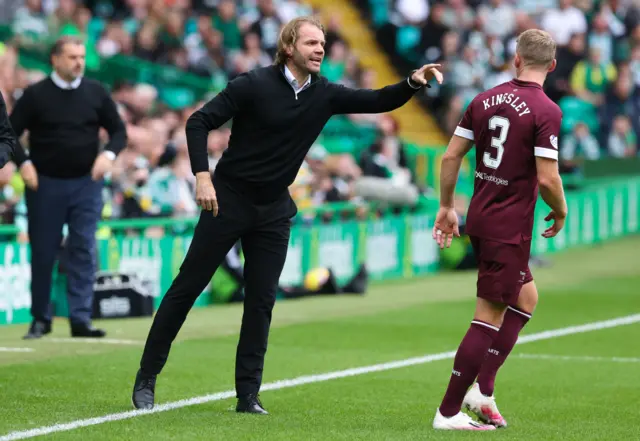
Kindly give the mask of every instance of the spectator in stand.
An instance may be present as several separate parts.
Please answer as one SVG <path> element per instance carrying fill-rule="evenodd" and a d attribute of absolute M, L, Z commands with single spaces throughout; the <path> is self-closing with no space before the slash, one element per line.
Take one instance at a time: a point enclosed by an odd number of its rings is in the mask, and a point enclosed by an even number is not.
<path fill-rule="evenodd" d="M 341 25 L 341 18 L 338 14 L 333 14 L 329 19 L 325 32 L 326 37 L 325 48 L 325 53 L 331 53 L 332 48 L 334 43 L 339 42 L 345 43 L 340 34 Z"/>
<path fill-rule="evenodd" d="M 636 156 L 638 153 L 637 137 L 632 128 L 629 117 L 625 115 L 617 115 L 613 121 L 613 129 L 608 139 L 608 149 L 611 156 L 620 158 L 627 157 Z"/>
<path fill-rule="evenodd" d="M 630 69 L 633 75 L 633 79 L 636 89 L 640 89 L 640 40 L 636 45 L 631 52 Z M 640 26 L 637 28 L 640 29 Z"/>
<path fill-rule="evenodd" d="M 19 35 L 22 43 L 28 44 L 40 41 L 47 36 L 49 31 L 45 16 L 42 10 L 42 4 L 41 0 L 26 0 L 24 6 L 18 9 L 15 16 L 12 27 L 15 34 Z"/>
<path fill-rule="evenodd" d="M 582 100 L 590 103 L 598 107 L 604 103 L 604 94 L 609 84 L 616 80 L 617 70 L 614 64 L 610 62 L 603 61 L 600 48 L 594 47 L 590 47 L 589 52 L 588 59 L 578 62 L 571 73 L 570 80 L 570 86 L 573 93 Z"/>
<path fill-rule="evenodd" d="M 213 28 L 220 32 L 223 37 L 223 46 L 228 50 L 239 50 L 242 45 L 242 34 L 239 27 L 236 11 L 236 3 L 232 0 L 221 0 L 218 5 L 217 12 L 212 19 Z"/>
<path fill-rule="evenodd" d="M 323 63 L 321 70 L 321 74 L 327 78 L 331 82 L 337 82 L 341 80 L 345 74 L 347 57 L 347 49 L 346 44 L 342 41 L 336 41 L 331 45 L 331 50 L 327 52 L 328 56 Z"/>
<path fill-rule="evenodd" d="M 388 179 L 404 184 L 415 183 L 415 179 L 409 168 L 406 147 L 398 135 L 399 131 L 399 123 L 394 117 L 388 114 L 383 114 L 378 123 L 379 134 L 376 142 L 363 152 L 360 161 L 360 166 L 364 175 Z"/>
<path fill-rule="evenodd" d="M 567 45 L 572 35 L 578 33 L 586 33 L 588 25 L 583 12 L 574 6 L 572 0 L 559 0 L 557 9 L 548 9 L 542 18 L 541 23 L 543 29 L 550 33 L 560 48 Z"/>
<path fill-rule="evenodd" d="M 501 38 L 506 38 L 514 32 L 516 25 L 516 16 L 514 8 L 506 0 L 490 0 L 488 5 L 479 6 L 479 15 L 482 19 L 484 24 L 484 33 L 487 35 L 493 36 Z"/>
<path fill-rule="evenodd" d="M 635 131 L 636 136 L 640 137 L 640 100 L 638 91 L 634 94 L 634 87 L 630 73 L 629 75 L 620 75 L 616 81 L 608 91 L 606 95 L 604 104 L 600 109 L 601 131 L 602 135 L 601 142 L 605 142 L 609 137 L 612 130 L 612 125 L 617 117 L 622 115 L 627 117 L 632 121 L 631 126 L 632 130 Z"/>
<path fill-rule="evenodd" d="M 272 63 L 271 57 L 261 48 L 259 36 L 255 33 L 252 32 L 245 34 L 243 48 L 235 54 L 232 61 L 233 65 L 233 76 L 260 67 L 266 67 Z"/>
<path fill-rule="evenodd" d="M 164 217 L 194 217 L 200 209 L 195 202 L 195 180 L 190 168 L 189 160 L 186 142 L 186 136 L 182 130 L 174 141 L 175 147 L 166 150 L 158 167 L 150 174 L 148 184 L 149 192 L 155 212 Z"/>
<path fill-rule="evenodd" d="M 557 60 L 557 68 L 548 76 L 547 87 L 547 95 L 553 100 L 557 102 L 564 96 L 571 93 L 569 82 L 571 73 L 579 62 L 584 58 L 585 54 L 586 42 L 585 35 L 580 33 L 571 35 L 568 45 L 558 49 L 556 58 Z"/>
<path fill-rule="evenodd" d="M 396 5 L 397 11 L 399 15 L 399 22 L 403 25 L 409 25 L 420 26 L 425 23 L 429 15 L 429 2 L 426 0 L 397 0 Z"/>
<path fill-rule="evenodd" d="M 580 122 L 574 126 L 573 133 L 566 135 L 561 146 L 560 154 L 561 160 L 568 164 L 575 164 L 575 158 L 582 157 L 588 160 L 596 160 L 600 158 L 601 154 L 599 144 L 595 136 L 591 133 L 587 124 Z"/>
<path fill-rule="evenodd" d="M 475 11 L 463 0 L 446 0 L 445 7 L 442 17 L 442 23 L 449 29 L 468 29 L 473 25 L 476 15 Z"/>
<path fill-rule="evenodd" d="M 250 31 L 255 33 L 260 37 L 263 47 L 270 57 L 274 57 L 276 52 L 277 44 L 280 30 L 283 25 L 283 23 L 276 11 L 273 0 L 258 0 L 259 17 L 258 20 L 251 25 Z"/>

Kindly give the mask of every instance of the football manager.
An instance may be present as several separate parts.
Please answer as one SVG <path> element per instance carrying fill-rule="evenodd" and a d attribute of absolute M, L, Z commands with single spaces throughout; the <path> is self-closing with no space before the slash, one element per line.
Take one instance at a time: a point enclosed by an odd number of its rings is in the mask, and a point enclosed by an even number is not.
<path fill-rule="evenodd" d="M 194 302 L 204 289 L 232 246 L 240 238 L 245 257 L 245 289 L 244 310 L 236 356 L 235 382 L 238 412 L 267 414 L 258 397 L 261 384 L 269 331 L 278 283 L 287 253 L 292 218 L 298 211 L 288 191 L 309 149 L 331 116 L 341 114 L 388 112 L 400 107 L 433 78 L 442 83 L 442 76 L 435 65 L 425 65 L 400 82 L 377 90 L 358 90 L 331 83 L 319 75 L 324 53 L 325 36 L 322 24 L 313 17 L 299 17 L 286 24 L 281 32 L 274 65 L 245 72 L 229 82 L 225 89 L 187 119 L 186 132 L 192 170 L 196 177 L 196 201 L 203 209 L 196 227 L 193 239 L 178 274 L 162 300 L 151 326 L 134 384 L 132 399 L 135 408 L 150 409 L 154 404 L 156 378 L 165 364 L 172 344 Z M 233 123 L 229 146 L 218 163 L 212 180 L 207 159 L 207 134 L 231 119 Z"/>
<path fill-rule="evenodd" d="M 15 161 L 25 182 L 25 193 L 28 216 L 28 231 L 31 248 L 31 313 L 33 320 L 24 339 L 38 339 L 51 332 L 52 325 L 51 296 L 52 272 L 61 247 L 63 227 L 68 224 L 68 233 L 65 248 L 70 329 L 72 337 L 102 338 L 106 332 L 92 326 L 91 319 L 97 258 L 95 235 L 103 206 L 102 192 L 104 175 L 110 171 L 113 161 L 126 144 L 126 130 L 114 102 L 105 88 L 97 81 L 83 78 L 86 49 L 82 40 L 71 36 L 62 36 L 51 47 L 50 58 L 53 70 L 50 76 L 26 88 L 13 109 L 10 120 L 17 137 L 29 131 L 29 150 L 28 155 L 18 140 L 15 152 Z M 99 134 L 101 126 L 109 133 L 109 142 L 102 149 Z"/>

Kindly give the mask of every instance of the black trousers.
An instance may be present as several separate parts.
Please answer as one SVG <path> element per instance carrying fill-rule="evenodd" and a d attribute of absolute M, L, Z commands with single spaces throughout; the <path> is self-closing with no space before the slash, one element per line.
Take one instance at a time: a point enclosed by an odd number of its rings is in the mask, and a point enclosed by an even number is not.
<path fill-rule="evenodd" d="M 215 218 L 210 211 L 203 211 L 196 226 L 193 239 L 178 274 L 163 298 L 154 318 L 146 343 L 140 365 L 143 373 L 156 375 L 160 373 L 166 362 L 172 344 L 195 301 L 204 289 L 232 246 L 240 239 L 245 255 L 244 273 L 245 283 L 244 310 L 236 356 L 235 382 L 237 395 L 257 393 L 260 388 L 270 326 L 279 280 L 285 261 L 288 247 L 292 217 L 296 215 L 297 209 L 288 192 L 262 199 L 259 192 L 252 192 L 216 175 L 214 182 L 220 211 Z"/>

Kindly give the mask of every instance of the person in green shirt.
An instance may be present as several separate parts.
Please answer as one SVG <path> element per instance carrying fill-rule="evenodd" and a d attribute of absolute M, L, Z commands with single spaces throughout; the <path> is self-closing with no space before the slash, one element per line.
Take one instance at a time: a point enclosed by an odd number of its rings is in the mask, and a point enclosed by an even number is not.
<path fill-rule="evenodd" d="M 331 52 L 322 65 L 321 70 L 321 74 L 327 78 L 331 82 L 339 82 L 343 77 L 345 72 L 347 51 L 345 44 L 340 41 L 336 41 L 331 48 Z"/>
<path fill-rule="evenodd" d="M 218 6 L 217 13 L 213 16 L 212 21 L 213 27 L 222 33 L 223 37 L 223 44 L 226 49 L 231 50 L 240 49 L 242 44 L 242 36 L 237 21 L 235 4 L 233 0 L 222 0 Z"/>

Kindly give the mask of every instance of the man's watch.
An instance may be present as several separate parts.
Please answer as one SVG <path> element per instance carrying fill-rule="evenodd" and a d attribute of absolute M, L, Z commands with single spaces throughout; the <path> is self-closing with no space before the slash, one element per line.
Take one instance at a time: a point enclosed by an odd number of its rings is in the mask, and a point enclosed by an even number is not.
<path fill-rule="evenodd" d="M 411 78 L 413 74 L 418 70 L 414 69 L 409 75 L 407 78 L 407 81 L 410 87 L 417 90 L 422 88 L 423 87 L 431 88 L 431 85 L 427 83 L 428 84 L 424 85 L 414 82 Z"/>

